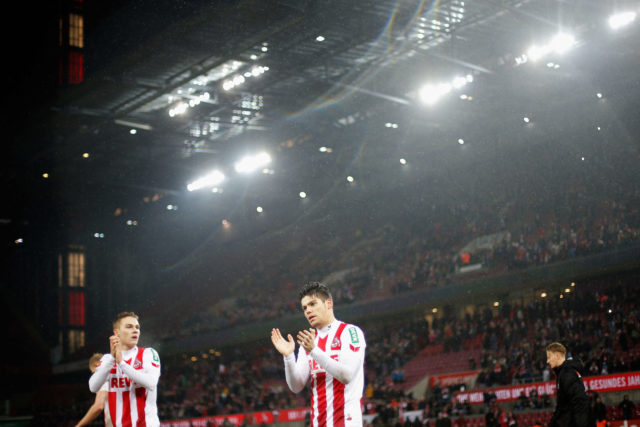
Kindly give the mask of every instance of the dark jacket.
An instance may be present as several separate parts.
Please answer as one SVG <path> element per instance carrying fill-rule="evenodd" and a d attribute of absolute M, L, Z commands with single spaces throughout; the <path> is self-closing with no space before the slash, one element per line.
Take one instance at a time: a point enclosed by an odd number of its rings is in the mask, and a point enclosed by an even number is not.
<path fill-rule="evenodd" d="M 549 423 L 549 427 L 591 427 L 590 416 L 590 404 L 581 375 L 582 365 L 578 360 L 568 359 L 560 366 L 553 369 L 556 375 L 556 397 L 557 401 L 556 408 Z"/>

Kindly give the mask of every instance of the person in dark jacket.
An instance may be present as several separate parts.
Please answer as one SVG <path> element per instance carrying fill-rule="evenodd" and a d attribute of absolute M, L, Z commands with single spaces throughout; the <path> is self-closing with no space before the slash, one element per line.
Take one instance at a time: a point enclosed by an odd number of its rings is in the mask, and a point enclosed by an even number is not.
<path fill-rule="evenodd" d="M 577 360 L 566 358 L 566 348 L 560 343 L 555 342 L 550 344 L 546 347 L 547 358 L 547 362 L 556 374 L 556 407 L 548 426 L 551 427 L 593 427 L 590 421 L 590 404 L 580 372 L 583 368 L 582 364 Z"/>
<path fill-rule="evenodd" d="M 598 395 L 596 395 L 594 404 L 593 405 L 593 415 L 595 419 L 596 425 L 598 427 L 605 427 L 607 422 L 606 417 L 606 405 L 602 402 L 602 398 Z"/>

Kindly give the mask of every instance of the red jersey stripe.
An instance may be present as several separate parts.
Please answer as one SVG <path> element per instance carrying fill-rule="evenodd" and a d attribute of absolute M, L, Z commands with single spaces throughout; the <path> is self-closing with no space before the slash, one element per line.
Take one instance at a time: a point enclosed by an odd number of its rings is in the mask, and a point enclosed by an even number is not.
<path fill-rule="evenodd" d="M 109 412 L 111 419 L 115 422 L 117 414 L 116 412 L 117 400 L 117 395 L 118 393 L 114 391 L 109 391 L 108 396 L 108 402 Z"/>
<path fill-rule="evenodd" d="M 345 427 L 345 400 L 344 391 L 345 385 L 336 379 L 333 379 L 333 427 Z"/>
<path fill-rule="evenodd" d="M 328 337 L 328 336 L 323 337 L 325 338 L 319 338 L 318 341 L 317 345 L 322 351 L 326 351 L 326 345 Z"/>
<path fill-rule="evenodd" d="M 131 407 L 130 396 L 128 392 L 121 393 L 123 406 L 122 409 L 122 418 L 121 416 L 122 423 L 122 427 L 132 427 Z"/>
<path fill-rule="evenodd" d="M 135 389 L 136 400 L 137 408 L 137 414 L 138 418 L 136 423 L 136 427 L 146 427 L 145 411 L 146 403 L 147 392 L 144 387 L 140 387 Z"/>
<path fill-rule="evenodd" d="M 327 373 L 321 372 L 316 374 L 316 388 L 318 396 L 318 411 L 317 413 L 318 427 L 326 427 L 327 423 L 327 409 L 326 390 L 325 386 L 326 374 Z"/>

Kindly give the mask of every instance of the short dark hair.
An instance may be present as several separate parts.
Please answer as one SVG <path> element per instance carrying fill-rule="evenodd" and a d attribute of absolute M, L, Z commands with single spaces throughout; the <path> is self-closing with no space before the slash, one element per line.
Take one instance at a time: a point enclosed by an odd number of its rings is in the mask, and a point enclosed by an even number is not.
<path fill-rule="evenodd" d="M 318 282 L 307 282 L 299 292 L 299 298 L 300 300 L 306 296 L 316 296 L 322 300 L 322 301 L 326 301 L 328 299 L 333 299 L 329 288 L 325 285 Z"/>
<path fill-rule="evenodd" d="M 116 317 L 113 322 L 113 328 L 116 329 L 119 327 L 120 320 L 126 317 L 132 317 L 136 319 L 136 320 L 140 320 L 139 319 L 138 315 L 133 312 L 120 312 Z"/>
<path fill-rule="evenodd" d="M 558 353 L 564 355 L 566 354 L 566 350 L 565 346 L 560 343 L 556 342 L 554 342 L 547 345 L 546 350 L 546 351 Z"/>

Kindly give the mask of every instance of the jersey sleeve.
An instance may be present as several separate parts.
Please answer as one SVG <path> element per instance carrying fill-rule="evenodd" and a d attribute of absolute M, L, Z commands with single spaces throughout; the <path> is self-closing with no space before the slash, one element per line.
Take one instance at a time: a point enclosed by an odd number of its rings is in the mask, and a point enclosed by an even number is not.
<path fill-rule="evenodd" d="M 160 375 L 160 360 L 157 352 L 152 348 L 146 348 L 143 353 L 143 369 L 138 370 L 123 361 L 118 365 L 126 375 L 128 377 L 136 383 L 151 391 L 156 388 Z"/>
<path fill-rule="evenodd" d="M 294 353 L 284 356 L 285 374 L 287 385 L 294 393 L 300 392 L 306 384 L 310 375 L 310 369 L 306 353 L 302 347 L 299 347 L 297 359 L 294 354 Z"/>
<path fill-rule="evenodd" d="M 324 370 L 344 384 L 347 384 L 352 381 L 363 367 L 366 344 L 364 335 L 361 329 L 354 325 L 348 325 L 342 333 L 340 337 L 341 345 L 339 356 L 337 361 L 333 359 L 326 353 L 317 347 L 312 350 L 310 355 Z"/>
<path fill-rule="evenodd" d="M 91 392 L 96 393 L 101 390 L 102 386 L 107 386 L 107 391 L 108 389 L 107 379 L 109 372 L 113 365 L 115 360 L 111 354 L 104 354 L 100 360 L 100 363 L 96 370 L 92 375 L 89 380 L 89 387 Z"/>

